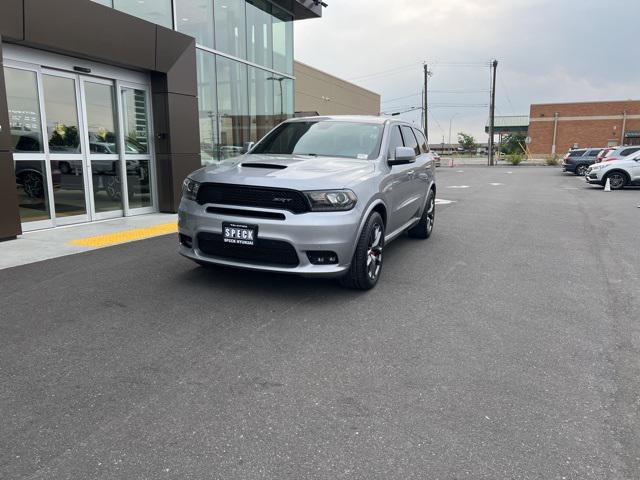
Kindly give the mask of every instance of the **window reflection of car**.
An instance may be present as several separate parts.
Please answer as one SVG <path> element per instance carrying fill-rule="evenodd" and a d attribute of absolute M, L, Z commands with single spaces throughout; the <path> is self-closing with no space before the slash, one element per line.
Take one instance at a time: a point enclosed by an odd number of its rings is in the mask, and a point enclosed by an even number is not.
<path fill-rule="evenodd" d="M 46 174 L 43 170 L 44 162 L 23 160 L 15 162 L 15 173 L 17 185 L 22 188 L 29 198 L 44 198 L 46 194 Z M 92 175 L 94 192 L 104 191 L 113 200 L 120 200 L 122 189 L 120 179 L 119 160 L 112 161 L 95 161 L 92 165 Z M 51 178 L 53 189 L 76 190 L 80 191 L 84 190 L 84 180 L 82 164 L 80 160 L 71 162 L 59 161 L 51 161 Z M 149 181 L 148 161 L 127 160 L 128 192 L 129 199 L 133 199 L 136 194 L 146 194 L 150 192 Z"/>

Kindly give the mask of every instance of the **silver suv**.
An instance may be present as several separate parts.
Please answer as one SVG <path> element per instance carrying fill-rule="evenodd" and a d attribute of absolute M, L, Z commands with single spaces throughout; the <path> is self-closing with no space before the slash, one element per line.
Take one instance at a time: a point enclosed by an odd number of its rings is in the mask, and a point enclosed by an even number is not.
<path fill-rule="evenodd" d="M 311 117 L 286 121 L 270 132 L 246 154 L 193 172 L 184 182 L 179 214 L 180 253 L 202 265 L 212 264 L 309 276 L 340 277 L 343 284 L 352 288 L 369 289 L 375 286 L 380 276 L 385 245 L 407 230 L 411 237 L 426 239 L 432 234 L 435 216 L 435 165 L 423 133 L 405 122 L 379 117 Z"/>

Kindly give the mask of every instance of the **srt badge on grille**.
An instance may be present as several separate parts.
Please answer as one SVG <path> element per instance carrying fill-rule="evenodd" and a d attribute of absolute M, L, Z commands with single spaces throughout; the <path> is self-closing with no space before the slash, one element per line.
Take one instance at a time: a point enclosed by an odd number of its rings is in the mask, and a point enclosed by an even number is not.
<path fill-rule="evenodd" d="M 292 202 L 292 200 L 291 198 L 275 197 L 271 199 L 273 202 L 282 203 L 284 204 Z"/>

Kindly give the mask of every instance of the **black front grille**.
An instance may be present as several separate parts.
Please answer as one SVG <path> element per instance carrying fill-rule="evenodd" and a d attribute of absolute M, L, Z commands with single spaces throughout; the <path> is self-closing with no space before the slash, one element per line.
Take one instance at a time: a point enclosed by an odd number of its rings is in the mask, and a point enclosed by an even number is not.
<path fill-rule="evenodd" d="M 305 196 L 301 192 L 293 190 L 264 187 L 210 183 L 203 183 L 198 190 L 197 200 L 199 204 L 204 204 L 213 203 L 227 205 L 254 207 L 287 210 L 295 214 L 309 212 L 310 208 L 309 204 Z"/>
<path fill-rule="evenodd" d="M 292 268 L 298 266 L 299 262 L 298 256 L 292 245 L 286 242 L 266 239 L 257 238 L 255 246 L 249 246 L 225 243 L 221 234 L 215 234 L 203 232 L 198 235 L 198 247 L 204 254 L 233 261 Z"/>

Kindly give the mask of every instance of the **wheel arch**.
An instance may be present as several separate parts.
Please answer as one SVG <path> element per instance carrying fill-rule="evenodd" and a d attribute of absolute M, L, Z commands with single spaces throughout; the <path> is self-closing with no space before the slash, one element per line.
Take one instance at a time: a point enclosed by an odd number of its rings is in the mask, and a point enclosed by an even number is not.
<path fill-rule="evenodd" d="M 624 176 L 626 180 L 625 185 L 626 185 L 631 182 L 631 177 L 629 173 L 623 169 L 619 168 L 614 168 L 606 173 L 603 178 L 604 178 L 605 183 L 608 177 L 614 173 L 620 173 Z"/>

